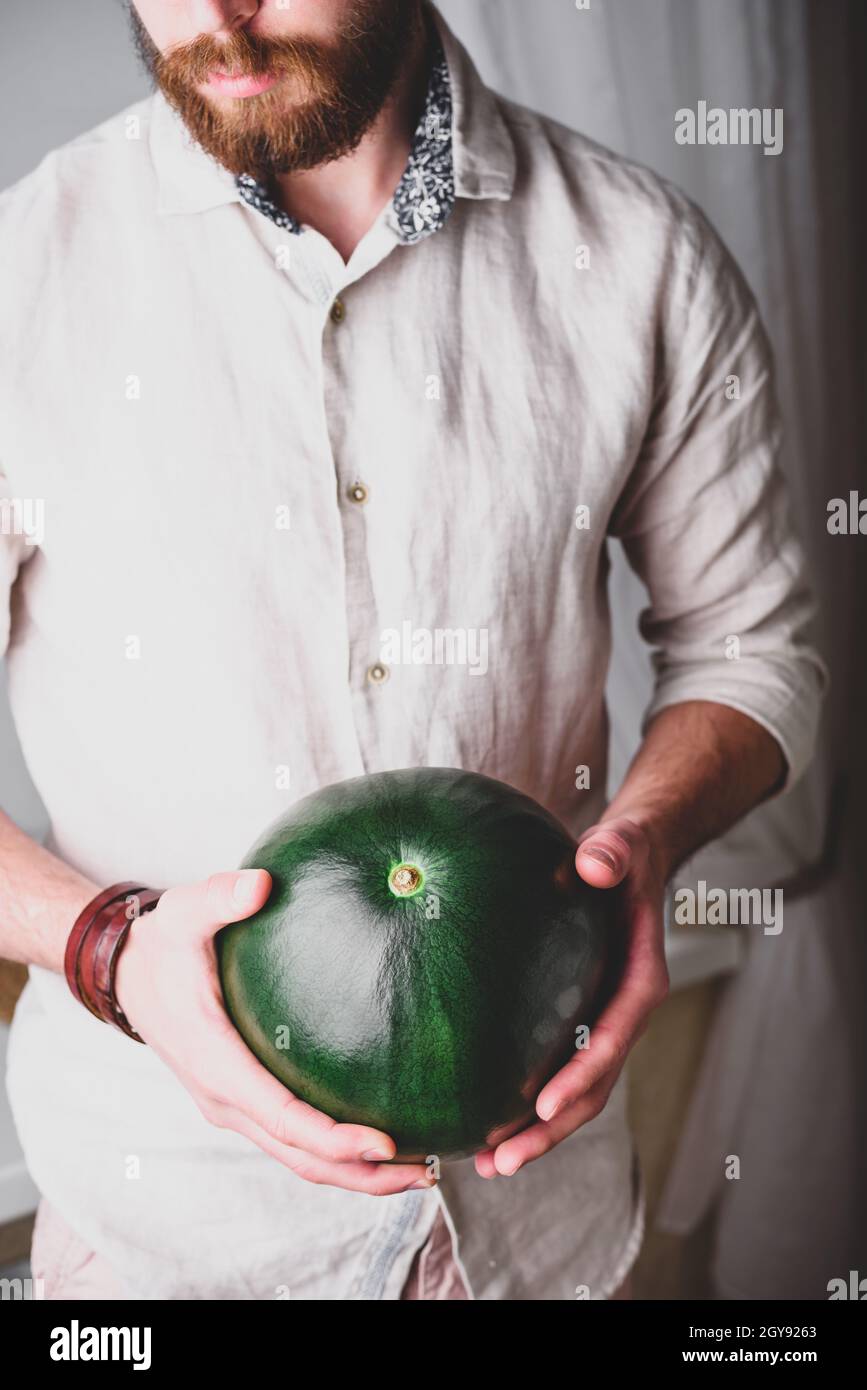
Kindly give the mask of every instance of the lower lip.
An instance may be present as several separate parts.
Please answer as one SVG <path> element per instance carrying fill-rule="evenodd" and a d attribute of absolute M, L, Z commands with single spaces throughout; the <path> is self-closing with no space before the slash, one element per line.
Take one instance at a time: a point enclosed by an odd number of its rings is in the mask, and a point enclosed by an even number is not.
<path fill-rule="evenodd" d="M 268 74 L 259 76 L 244 76 L 236 77 L 216 72 L 210 75 L 207 82 L 208 87 L 225 95 L 236 97 L 250 97 L 260 94 L 276 83 L 276 77 Z"/>

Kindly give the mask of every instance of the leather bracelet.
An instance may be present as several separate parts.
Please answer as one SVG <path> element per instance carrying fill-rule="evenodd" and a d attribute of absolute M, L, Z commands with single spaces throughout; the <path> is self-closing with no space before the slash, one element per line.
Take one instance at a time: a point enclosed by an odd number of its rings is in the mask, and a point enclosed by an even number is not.
<path fill-rule="evenodd" d="M 143 1042 L 123 1013 L 115 993 L 115 978 L 118 959 L 133 922 L 157 905 L 162 891 L 149 889 L 131 881 L 113 885 L 96 896 L 78 916 L 67 941 L 64 962 L 65 975 L 72 993 L 95 1017 L 116 1027 L 135 1041 Z M 132 915 L 129 908 L 134 904 Z"/>
<path fill-rule="evenodd" d="M 129 897 L 117 905 L 99 933 L 93 960 L 92 986 L 99 1013 L 104 1021 L 112 1024 L 134 1040 L 144 1042 L 126 1017 L 116 997 L 115 982 L 117 963 L 133 923 L 156 906 L 162 893 L 158 890 L 144 889 L 135 895 L 135 910 L 131 915 Z"/>
<path fill-rule="evenodd" d="M 79 979 L 79 959 L 85 938 L 98 913 L 128 894 L 140 891 L 140 886 L 133 882 L 117 883 L 103 890 L 84 908 L 76 919 L 66 944 L 64 960 L 64 973 L 71 991 L 78 1002 L 94 1011 L 83 995 Z"/>

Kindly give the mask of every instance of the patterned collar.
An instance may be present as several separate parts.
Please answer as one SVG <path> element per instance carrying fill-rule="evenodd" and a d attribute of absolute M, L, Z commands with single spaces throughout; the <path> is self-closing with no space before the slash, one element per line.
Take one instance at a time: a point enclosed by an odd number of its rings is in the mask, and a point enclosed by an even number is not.
<path fill-rule="evenodd" d="M 415 133 L 407 165 L 393 197 L 392 208 L 400 241 L 405 244 L 413 244 L 439 230 L 449 217 L 455 203 L 455 187 L 452 132 L 452 101 L 451 82 L 447 60 L 439 35 L 434 32 L 432 58 L 425 105 Z M 303 231 L 302 225 L 272 200 L 265 186 L 249 175 L 241 174 L 234 179 L 241 198 L 280 227 L 296 235 Z"/>

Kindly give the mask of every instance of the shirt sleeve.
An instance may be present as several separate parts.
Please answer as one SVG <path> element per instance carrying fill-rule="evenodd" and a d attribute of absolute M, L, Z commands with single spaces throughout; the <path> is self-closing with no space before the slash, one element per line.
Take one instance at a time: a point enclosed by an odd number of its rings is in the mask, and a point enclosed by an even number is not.
<path fill-rule="evenodd" d="M 708 700 L 730 706 L 754 719 L 775 737 L 789 765 L 782 792 L 793 787 L 811 758 L 829 672 L 807 638 L 815 607 L 778 457 L 781 429 L 770 346 L 753 297 L 738 267 L 700 210 L 688 204 L 660 325 L 657 399 L 634 468 L 614 510 L 609 531 L 621 540 L 629 563 L 647 587 L 650 603 L 638 620 L 641 634 L 654 648 L 655 691 L 643 717 L 642 730 L 662 707 L 689 700 Z"/>
<path fill-rule="evenodd" d="M 23 528 L 24 513 L 20 505 L 21 499 L 14 498 L 7 477 L 0 470 L 0 659 L 4 656 L 8 648 L 11 630 L 10 600 L 12 587 L 22 564 L 32 555 L 35 546 L 29 543 Z"/>

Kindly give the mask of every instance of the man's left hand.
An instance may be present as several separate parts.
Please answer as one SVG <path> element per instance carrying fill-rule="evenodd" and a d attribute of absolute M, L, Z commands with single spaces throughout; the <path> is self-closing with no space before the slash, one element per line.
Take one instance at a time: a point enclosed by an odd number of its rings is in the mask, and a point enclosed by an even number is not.
<path fill-rule="evenodd" d="M 664 947 L 663 908 L 665 877 L 654 856 L 646 830 L 628 818 L 620 817 L 595 824 L 582 835 L 576 857 L 576 870 L 585 881 L 597 888 L 612 888 L 622 882 L 627 918 L 627 937 L 623 970 L 616 994 L 591 1029 L 589 1045 L 578 1053 L 544 1086 L 535 1103 L 538 1120 L 499 1145 L 475 1155 L 476 1171 L 484 1178 L 513 1174 L 527 1163 L 541 1156 L 602 1112 L 630 1051 L 645 1029 L 651 1012 L 663 1002 L 669 989 Z"/>

